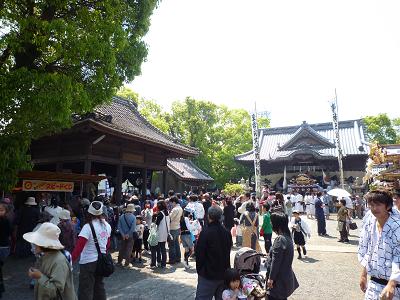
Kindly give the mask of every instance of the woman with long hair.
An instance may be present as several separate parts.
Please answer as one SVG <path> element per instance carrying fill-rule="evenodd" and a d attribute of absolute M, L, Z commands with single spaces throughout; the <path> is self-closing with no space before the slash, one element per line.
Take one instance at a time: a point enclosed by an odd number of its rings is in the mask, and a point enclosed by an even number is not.
<path fill-rule="evenodd" d="M 161 256 L 161 268 L 165 268 L 166 266 L 167 259 L 166 248 L 166 242 L 167 242 L 170 229 L 170 219 L 166 203 L 164 200 L 159 200 L 157 203 L 157 210 L 158 210 L 156 222 L 157 228 L 158 237 L 158 241 L 157 256 Z"/>
<path fill-rule="evenodd" d="M 235 210 L 235 206 L 233 204 L 232 199 L 229 195 L 225 200 L 226 205 L 223 209 L 223 217 L 224 215 L 223 223 L 225 228 L 229 231 L 231 231 L 231 230 L 234 225 Z"/>
<path fill-rule="evenodd" d="M 106 300 L 106 292 L 104 286 L 103 277 L 96 274 L 96 269 L 98 257 L 97 249 L 94 240 L 92 229 L 96 236 L 101 253 L 107 253 L 110 245 L 111 227 L 104 219 L 103 210 L 103 204 L 98 201 L 93 201 L 88 208 L 88 214 L 86 219 L 87 223 L 83 227 L 80 233 L 74 250 L 72 254 L 72 260 L 75 262 L 80 255 L 79 265 L 80 263 L 79 283 L 78 294 L 79 299 L 86 299 L 90 300 L 94 299 L 99 300 Z"/>
<path fill-rule="evenodd" d="M 271 249 L 266 263 L 267 271 L 268 300 L 285 300 L 298 288 L 299 284 L 293 271 L 292 266 L 294 251 L 293 243 L 290 231 L 288 225 L 288 217 L 283 213 L 281 212 L 271 213 L 271 219 L 272 229 L 277 235 Z"/>

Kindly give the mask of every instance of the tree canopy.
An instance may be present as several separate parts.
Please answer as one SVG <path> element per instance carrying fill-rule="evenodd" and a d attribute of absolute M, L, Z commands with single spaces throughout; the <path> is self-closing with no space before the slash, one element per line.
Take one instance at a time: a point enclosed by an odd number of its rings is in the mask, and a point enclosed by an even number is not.
<path fill-rule="evenodd" d="M 225 184 L 231 182 L 235 183 L 243 177 L 245 178 L 250 174 L 250 169 L 240 164 L 233 159 L 237 155 L 243 153 L 252 149 L 251 117 L 247 111 L 243 109 L 230 109 L 223 105 L 218 105 L 209 101 L 198 100 L 188 97 L 182 101 L 176 101 L 172 103 L 171 111 L 167 112 L 154 100 L 148 100 L 141 98 L 135 92 L 128 88 L 124 87 L 119 90 L 117 95 L 130 99 L 138 104 L 138 110 L 151 124 L 166 133 L 176 138 L 181 142 L 187 145 L 200 149 L 200 155 L 193 160 L 200 168 L 212 176 L 219 188 L 223 188 Z M 270 121 L 267 117 L 257 118 L 259 128 L 264 128 L 269 127 Z"/>
<path fill-rule="evenodd" d="M 223 187 L 225 183 L 232 181 L 236 182 L 242 177 L 247 177 L 251 171 L 248 168 L 238 163 L 234 159 L 235 155 L 251 150 L 252 146 L 251 120 L 250 115 L 246 110 L 240 109 L 230 109 L 223 105 L 218 105 L 211 102 L 196 100 L 191 98 L 187 98 L 183 101 L 178 101 L 173 103 L 170 117 L 170 134 L 176 137 L 188 145 L 199 148 L 201 151 L 200 155 L 194 159 L 197 165 L 212 176 L 219 187 Z M 262 127 L 269 127 L 269 118 L 259 118 L 258 121 Z"/>
<path fill-rule="evenodd" d="M 364 122 L 366 126 L 366 134 L 368 138 L 371 142 L 377 142 L 380 144 L 393 144 L 400 141 L 400 118 L 394 119 L 390 119 L 386 113 L 382 113 L 375 116 L 368 116 L 364 118 Z"/>
<path fill-rule="evenodd" d="M 3 0 L 0 4 L 0 96 L 0 151 L 4 154 L 0 166 L 0 189 L 10 189 L 16 183 L 17 170 L 29 168 L 27 152 L 31 140 L 60 130 L 71 125 L 71 114 L 76 113 L 84 113 L 92 110 L 95 106 L 110 100 L 112 95 L 126 82 L 131 80 L 140 73 L 140 68 L 147 55 L 147 47 L 142 38 L 148 30 L 150 23 L 150 17 L 157 4 L 157 0 L 143 0 L 133 1 L 113 0 L 91 1 L 73 0 L 51 1 L 45 0 L 27 1 Z"/>

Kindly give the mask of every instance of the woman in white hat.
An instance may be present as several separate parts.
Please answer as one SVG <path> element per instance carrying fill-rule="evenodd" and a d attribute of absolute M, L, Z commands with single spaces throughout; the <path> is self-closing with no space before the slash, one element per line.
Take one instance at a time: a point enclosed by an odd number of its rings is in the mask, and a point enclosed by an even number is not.
<path fill-rule="evenodd" d="M 75 246 L 76 240 L 76 236 L 74 228 L 74 226 L 71 221 L 70 211 L 65 209 L 62 209 L 58 215 L 59 222 L 58 225 L 61 231 L 59 239 L 61 243 L 65 248 L 67 251 L 72 252 Z"/>
<path fill-rule="evenodd" d="M 107 253 L 110 245 L 111 227 L 104 219 L 103 210 L 103 204 L 99 201 L 93 201 L 88 208 L 88 214 L 86 219 L 87 223 L 83 227 L 80 233 L 74 250 L 72 254 L 73 262 L 80 256 L 80 268 L 79 279 L 78 298 L 84 300 L 106 300 L 106 292 L 104 286 L 103 277 L 96 275 L 96 270 L 98 255 L 91 227 L 92 224 L 98 242 L 101 253 Z"/>
<path fill-rule="evenodd" d="M 75 300 L 76 298 L 73 281 L 72 268 L 67 256 L 61 251 L 64 247 L 59 240 L 60 229 L 52 223 L 46 222 L 41 225 L 37 231 L 26 233 L 22 236 L 27 242 L 32 243 L 35 247 L 35 254 L 40 255 L 38 262 L 39 268 L 30 268 L 28 273 L 29 277 L 36 280 L 34 292 L 34 299 L 52 299 Z"/>

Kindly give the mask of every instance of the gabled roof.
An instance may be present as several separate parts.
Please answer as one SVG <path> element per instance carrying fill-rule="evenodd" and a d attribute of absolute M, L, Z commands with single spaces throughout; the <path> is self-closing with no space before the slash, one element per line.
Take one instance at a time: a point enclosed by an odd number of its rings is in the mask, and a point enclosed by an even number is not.
<path fill-rule="evenodd" d="M 303 125 L 260 129 L 259 132 L 260 140 L 260 159 L 265 161 L 291 159 L 290 157 L 302 152 L 308 152 L 314 156 L 318 154 L 321 158 L 337 158 L 337 150 L 334 144 L 335 138 L 335 134 L 332 123 L 328 123 L 309 124 L 305 123 L 301 124 Z M 361 119 L 355 120 L 339 121 L 339 133 L 343 156 L 354 155 L 368 155 L 369 149 L 365 144 L 366 137 L 364 134 L 364 125 Z M 299 147 L 292 147 L 300 138 L 300 134 L 306 134 L 318 140 L 319 145 L 298 145 Z M 236 156 L 235 159 L 239 161 L 254 161 L 253 150 L 247 152 Z"/>
<path fill-rule="evenodd" d="M 190 147 L 180 143 L 172 137 L 165 134 L 152 125 L 139 113 L 135 104 L 130 100 L 119 97 L 113 97 L 111 102 L 97 107 L 96 108 L 94 113 L 88 115 L 88 117 L 80 117 L 74 121 L 76 124 L 88 121 L 95 125 L 97 129 L 110 131 L 114 134 L 134 139 L 147 144 L 156 145 L 162 148 L 167 149 L 185 156 L 195 156 L 199 154 L 199 150 L 196 148 Z"/>
<path fill-rule="evenodd" d="M 280 146 L 278 150 L 280 151 L 297 149 L 308 146 L 312 148 L 334 148 L 335 144 L 330 141 L 326 138 L 321 135 L 308 124 L 304 121 L 300 127 L 288 141 L 284 145 Z M 300 143 L 306 138 L 311 139 L 315 143 L 305 144 Z"/>
<path fill-rule="evenodd" d="M 194 181 L 211 182 L 215 180 L 199 168 L 191 161 L 187 159 L 177 158 L 172 158 L 167 160 L 167 166 L 180 180 L 185 181 Z"/>

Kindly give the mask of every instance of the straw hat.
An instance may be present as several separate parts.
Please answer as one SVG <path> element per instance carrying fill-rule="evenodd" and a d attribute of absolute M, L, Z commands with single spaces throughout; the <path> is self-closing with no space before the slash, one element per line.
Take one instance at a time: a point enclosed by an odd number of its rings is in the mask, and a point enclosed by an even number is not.
<path fill-rule="evenodd" d="M 64 249 L 64 247 L 59 240 L 59 236 L 61 231 L 58 226 L 51 223 L 46 222 L 39 227 L 37 231 L 33 232 L 25 233 L 23 236 L 24 239 L 30 243 L 37 245 L 44 248 L 55 249 L 57 250 Z"/>
<path fill-rule="evenodd" d="M 25 203 L 27 205 L 37 205 L 37 204 L 34 197 L 28 197 Z"/>
<path fill-rule="evenodd" d="M 140 199 L 135 195 L 133 195 L 129 200 L 129 201 L 138 200 Z"/>
<path fill-rule="evenodd" d="M 63 209 L 62 209 L 58 215 L 58 218 L 62 220 L 69 220 L 71 219 L 70 212 L 69 210 Z"/>
<path fill-rule="evenodd" d="M 88 209 L 88 213 L 92 214 L 90 215 L 98 216 L 103 214 L 103 203 L 99 201 L 93 201 L 90 205 Z M 97 210 L 96 207 L 99 207 Z"/>
<path fill-rule="evenodd" d="M 135 205 L 133 204 L 128 204 L 126 208 L 125 212 L 135 212 Z"/>

